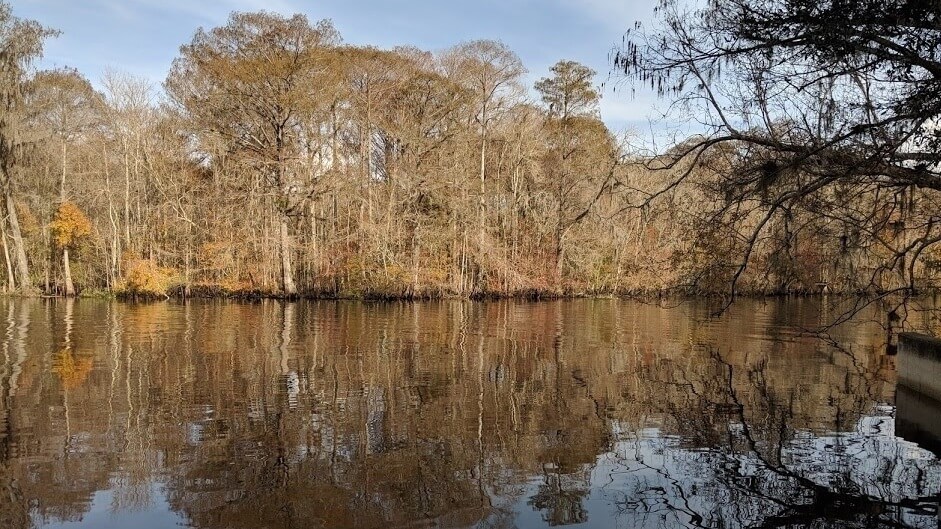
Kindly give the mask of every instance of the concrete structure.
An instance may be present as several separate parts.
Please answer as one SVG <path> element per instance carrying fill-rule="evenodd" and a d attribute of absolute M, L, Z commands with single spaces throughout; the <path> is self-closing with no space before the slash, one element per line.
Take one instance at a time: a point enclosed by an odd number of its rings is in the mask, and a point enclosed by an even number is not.
<path fill-rule="evenodd" d="M 898 359 L 898 376 L 899 384 L 941 402 L 941 339 L 915 333 L 903 333 L 899 336 Z"/>
<path fill-rule="evenodd" d="M 896 400 L 896 435 L 909 441 L 917 443 L 921 447 L 941 456 L 941 402 L 937 401 L 912 390 L 901 384 L 897 389 Z"/>
<path fill-rule="evenodd" d="M 914 333 L 904 333 L 899 336 L 898 347 L 898 386 L 896 396 L 896 434 L 921 446 L 941 456 L 941 339 Z"/>

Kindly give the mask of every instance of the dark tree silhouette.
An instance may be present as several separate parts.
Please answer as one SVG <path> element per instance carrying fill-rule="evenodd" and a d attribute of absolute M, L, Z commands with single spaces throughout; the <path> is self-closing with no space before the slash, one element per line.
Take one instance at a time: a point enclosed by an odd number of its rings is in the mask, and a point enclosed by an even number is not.
<path fill-rule="evenodd" d="M 801 237 L 818 248 L 829 240 L 834 266 L 855 276 L 849 288 L 883 295 L 914 292 L 935 263 L 932 254 L 941 238 L 937 213 L 941 178 L 941 132 L 936 125 L 941 109 L 941 3 L 929 0 L 711 0 L 695 9 L 675 0 L 663 0 L 657 8 L 658 22 L 651 29 L 637 24 L 614 55 L 614 68 L 638 84 L 646 84 L 671 103 L 670 108 L 684 116 L 700 116 L 700 134 L 647 161 L 649 166 L 672 171 L 662 187 L 645 193 L 644 203 L 708 172 L 706 186 L 716 201 L 702 222 L 705 230 L 732 232 L 733 259 L 723 263 L 734 296 L 736 286 L 760 246 L 776 244 L 776 256 L 762 265 L 793 268 Z M 782 273 L 782 289 L 787 289 L 788 273 Z"/>

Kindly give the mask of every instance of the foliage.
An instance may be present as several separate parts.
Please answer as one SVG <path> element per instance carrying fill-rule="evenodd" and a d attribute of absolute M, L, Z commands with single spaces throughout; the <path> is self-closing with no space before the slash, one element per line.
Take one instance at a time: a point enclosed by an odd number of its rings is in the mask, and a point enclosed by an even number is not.
<path fill-rule="evenodd" d="M 20 19 L 13 16 L 11 7 L 6 1 L 0 0 L 0 189 L 3 193 L 6 217 L 2 220 L 4 233 L 9 230 L 12 243 L 12 255 L 14 265 L 10 263 L 11 258 L 7 256 L 8 288 L 28 292 L 33 291 L 25 242 L 18 221 L 15 203 L 14 186 L 22 176 L 17 174 L 34 145 L 34 139 L 29 137 L 26 125 L 28 113 L 25 95 L 28 85 L 31 64 L 41 55 L 45 38 L 56 34 L 35 21 Z"/>
<path fill-rule="evenodd" d="M 592 81 L 596 74 L 592 69 L 573 61 L 564 60 L 557 63 L 550 69 L 554 76 L 540 79 L 535 85 L 535 89 L 540 93 L 543 103 L 548 106 L 550 115 L 560 117 L 564 119 L 573 115 L 595 115 L 598 111 L 597 106 L 600 96 L 596 88 L 592 85 Z"/>
<path fill-rule="evenodd" d="M 41 70 L 31 77 L 26 92 L 29 108 L 29 117 L 34 126 L 54 135 L 61 141 L 68 142 L 75 141 L 100 122 L 102 97 L 79 71 L 69 68 L 62 68 L 53 70 Z"/>
<path fill-rule="evenodd" d="M 674 290 L 703 293 L 735 289 L 758 293 L 888 290 L 937 281 L 938 195 L 899 176 L 931 173 L 875 145 L 912 126 L 890 100 L 918 94 L 903 87 L 928 86 L 915 67 L 907 74 L 886 70 L 899 90 L 889 93 L 873 82 L 868 93 L 854 87 L 878 66 L 863 63 L 854 71 L 829 71 L 850 56 L 835 48 L 814 55 L 812 45 L 788 56 L 788 45 L 747 25 L 781 7 L 809 6 L 808 2 L 733 2 L 752 19 L 716 1 L 694 17 L 666 1 L 661 36 L 640 54 L 643 37 L 636 32 L 618 63 L 641 81 L 661 84 L 684 116 L 704 116 L 714 127 L 661 153 L 634 151 L 600 119 L 594 71 L 573 61 L 558 61 L 534 86 L 538 99 L 527 95 L 522 60 L 504 43 L 488 40 L 464 42 L 439 52 L 344 45 L 331 23 L 269 13 L 235 13 L 219 27 L 199 29 L 181 49 L 161 92 L 144 80 L 115 72 L 92 84 L 74 69 L 36 71 L 20 60 L 10 130 L 20 145 L 8 185 L 0 185 L 9 263 L 5 283 L 15 289 L 40 283 L 47 292 L 109 291 L 132 295 L 304 295 L 334 297 L 408 297 L 655 293 Z M 898 126 L 856 128 L 869 100 L 878 118 L 896 112 Z M 799 90 L 787 84 L 815 73 L 833 73 L 834 85 L 814 81 Z M 670 32 L 685 29 L 712 48 L 690 46 Z M 729 57 L 715 62 L 688 54 L 707 49 Z M 80 288 L 69 288 L 72 251 L 82 249 L 73 273 Z M 868 4 L 838 16 L 864 17 L 878 8 Z M 756 41 L 775 61 L 748 49 Z M 810 15 L 793 19 L 815 32 Z"/>
<path fill-rule="evenodd" d="M 941 186 L 941 132 L 934 124 L 941 115 L 941 36 L 936 23 L 941 14 L 938 2 L 923 0 L 836 1 L 796 0 L 711 0 L 693 8 L 679 1 L 661 1 L 657 23 L 649 29 L 638 25 L 614 59 L 615 67 L 639 84 L 645 84 L 670 101 L 674 120 L 700 115 L 701 134 L 648 161 L 647 168 L 664 171 L 666 183 L 648 193 L 642 205 L 679 186 L 695 182 L 707 191 L 701 225 L 730 241 L 735 258 L 726 264 L 733 292 L 747 279 L 749 266 L 759 266 L 758 274 L 779 273 L 782 287 L 789 283 L 795 264 L 826 258 L 817 280 L 826 282 L 849 269 L 865 277 L 861 291 L 912 293 L 921 281 L 920 258 L 941 240 L 936 214 Z M 807 239 L 814 240 L 817 256 L 797 253 Z M 865 254 L 863 261 L 850 266 L 843 260 L 858 249 Z"/>
<path fill-rule="evenodd" d="M 15 202 L 14 207 L 19 220 L 20 227 L 24 235 L 29 236 L 38 235 L 41 231 L 42 227 L 40 222 L 29 203 L 21 200 Z"/>
<path fill-rule="evenodd" d="M 132 259 L 126 265 L 126 273 L 124 279 L 117 289 L 120 295 L 137 298 L 160 298 L 167 297 L 172 288 L 178 284 L 178 274 L 175 270 L 160 266 L 151 259 Z"/>
<path fill-rule="evenodd" d="M 91 222 L 78 206 L 72 202 L 67 201 L 62 203 L 58 208 L 52 222 L 49 225 L 55 244 L 61 248 L 66 248 L 73 247 L 92 234 L 92 226 Z"/>
<path fill-rule="evenodd" d="M 13 17 L 11 6 L 6 1 L 0 1 L 0 173 L 5 185 L 17 157 L 25 146 L 22 141 L 21 128 L 24 117 L 24 93 L 28 77 L 28 70 L 32 62 L 41 56 L 45 38 L 55 35 L 55 32 L 41 26 L 38 22 Z"/>

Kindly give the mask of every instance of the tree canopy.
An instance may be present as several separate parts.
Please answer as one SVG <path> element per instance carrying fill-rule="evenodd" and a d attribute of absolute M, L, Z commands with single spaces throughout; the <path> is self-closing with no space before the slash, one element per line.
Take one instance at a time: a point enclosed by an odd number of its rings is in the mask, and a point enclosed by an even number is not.
<path fill-rule="evenodd" d="M 18 20 L 1 0 L 7 112 L 0 115 L 2 157 L 0 247 L 6 267 L 5 289 L 70 294 L 91 288 L 154 296 L 176 293 L 349 297 L 409 297 L 690 292 L 821 292 L 910 293 L 941 278 L 936 115 L 936 19 L 928 3 L 816 3 L 786 0 L 706 2 L 691 10 L 671 0 L 661 3 L 659 25 L 632 30 L 615 63 L 637 83 L 651 83 L 668 100 L 678 119 L 698 121 L 697 134 L 660 153 L 632 152 L 601 119 L 595 73 L 585 65 L 562 59 L 525 87 L 526 67 L 503 42 L 475 39 L 437 52 L 345 44 L 330 22 L 264 12 L 234 13 L 220 26 L 197 29 L 181 48 L 163 87 L 118 71 L 93 80 L 67 66 L 46 72 L 35 67 L 43 39 L 52 34 L 37 23 Z M 59 242 L 64 204 L 74 204 L 89 224 L 72 244 Z"/>
<path fill-rule="evenodd" d="M 718 200 L 707 225 L 734 226 L 739 240 L 735 279 L 749 266 L 751 253 L 767 239 L 775 239 L 785 251 L 794 244 L 795 214 L 814 221 L 806 236 L 837 239 L 845 254 L 856 248 L 882 259 L 859 288 L 883 292 L 916 290 L 926 257 L 941 239 L 936 212 L 941 188 L 941 131 L 937 126 L 941 105 L 941 3 L 929 0 L 712 0 L 699 4 L 663 0 L 653 27 L 635 26 L 613 58 L 616 69 L 637 83 L 646 84 L 669 101 L 674 116 L 701 116 L 696 127 L 701 133 L 651 164 L 674 172 L 660 192 L 693 179 L 693 167 L 712 169 L 711 185 Z M 777 228 L 788 222 L 791 236 Z"/>

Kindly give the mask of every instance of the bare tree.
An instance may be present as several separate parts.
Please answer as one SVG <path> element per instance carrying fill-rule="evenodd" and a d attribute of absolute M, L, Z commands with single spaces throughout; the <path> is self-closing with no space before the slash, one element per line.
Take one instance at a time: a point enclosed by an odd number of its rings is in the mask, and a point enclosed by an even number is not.
<path fill-rule="evenodd" d="M 73 69 L 60 69 L 40 72 L 31 78 L 28 96 L 31 116 L 36 125 L 55 138 L 58 143 L 61 155 L 59 193 L 61 202 L 67 200 L 67 176 L 69 168 L 68 160 L 70 145 L 100 123 L 101 97 L 78 71 Z"/>
<path fill-rule="evenodd" d="M 464 86 L 474 95 L 476 108 L 472 119 L 477 125 L 479 133 L 479 164 L 478 219 L 478 252 L 483 254 L 486 242 L 487 194 L 486 175 L 489 134 L 494 122 L 500 118 L 521 94 L 520 80 L 526 71 L 517 55 L 501 42 L 485 40 L 478 40 L 460 44 L 449 50 L 443 59 L 446 70 L 455 81 Z M 483 278 L 483 271 L 478 272 L 478 285 Z M 483 261 L 479 256 L 478 265 Z"/>
<path fill-rule="evenodd" d="M 181 56 L 175 61 L 166 85 L 169 95 L 192 121 L 194 131 L 206 149 L 209 135 L 219 137 L 227 143 L 231 154 L 242 162 L 248 170 L 258 171 L 260 188 L 271 194 L 278 214 L 281 266 L 281 289 L 285 296 L 297 295 L 292 259 L 294 250 L 290 228 L 291 219 L 302 214 L 306 202 L 319 192 L 317 175 L 305 174 L 303 159 L 311 154 L 303 137 L 313 116 L 324 102 L 318 96 L 323 87 L 319 76 L 326 71 L 328 56 L 325 51 L 339 42 L 339 35 L 327 20 L 312 27 L 304 16 L 296 15 L 290 19 L 267 13 L 234 13 L 225 27 L 197 31 L 192 42 L 181 49 Z"/>

